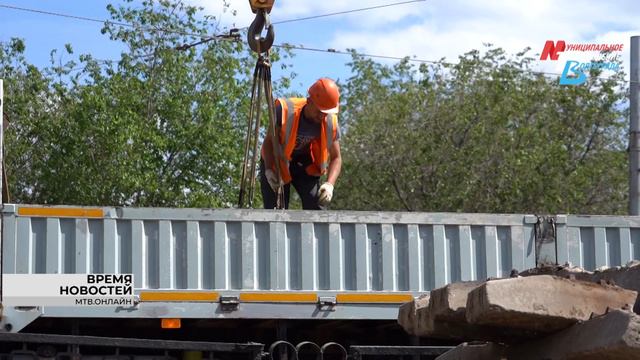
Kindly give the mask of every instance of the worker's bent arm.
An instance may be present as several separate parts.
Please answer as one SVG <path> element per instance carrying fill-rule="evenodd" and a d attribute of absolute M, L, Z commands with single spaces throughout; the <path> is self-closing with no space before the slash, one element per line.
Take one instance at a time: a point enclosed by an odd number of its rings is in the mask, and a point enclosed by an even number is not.
<path fill-rule="evenodd" d="M 273 145 L 272 141 L 271 131 L 268 130 L 262 145 L 263 151 L 262 150 L 264 164 L 266 169 L 273 169 L 274 165 L 274 158 Z"/>
<path fill-rule="evenodd" d="M 327 181 L 335 186 L 335 184 L 340 174 L 342 162 L 341 157 L 339 141 L 334 141 L 330 149 L 330 160 L 328 172 L 328 176 Z"/>
<path fill-rule="evenodd" d="M 275 166 L 275 157 L 274 153 L 273 142 L 272 129 L 270 125 L 267 128 L 266 135 L 262 145 L 263 150 L 262 150 L 264 165 L 265 163 L 265 169 L 273 169 Z M 279 132 L 281 127 L 282 109 L 280 102 L 276 100 L 275 109 L 276 131 Z"/>

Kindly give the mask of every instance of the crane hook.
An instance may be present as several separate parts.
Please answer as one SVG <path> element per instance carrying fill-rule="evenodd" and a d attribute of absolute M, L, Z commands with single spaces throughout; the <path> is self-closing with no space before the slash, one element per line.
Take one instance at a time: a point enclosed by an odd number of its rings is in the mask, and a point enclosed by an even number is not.
<path fill-rule="evenodd" d="M 269 50 L 273 44 L 275 36 L 273 26 L 270 21 L 267 12 L 263 9 L 259 9 L 256 14 L 255 18 L 251 24 L 248 31 L 247 40 L 250 48 L 254 51 L 260 54 Z M 261 33 L 263 29 L 267 30 L 266 37 L 262 37 Z"/>

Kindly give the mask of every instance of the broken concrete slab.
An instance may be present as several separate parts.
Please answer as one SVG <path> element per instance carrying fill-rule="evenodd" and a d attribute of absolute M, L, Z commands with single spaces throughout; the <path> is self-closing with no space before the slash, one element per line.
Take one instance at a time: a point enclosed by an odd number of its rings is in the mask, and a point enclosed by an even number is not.
<path fill-rule="evenodd" d="M 441 335 L 447 338 L 460 338 L 460 335 L 467 334 L 466 328 L 455 325 L 455 323 L 466 323 L 465 316 L 466 300 L 469 292 L 482 284 L 479 282 L 460 282 L 451 284 L 445 286 L 431 291 L 428 306 L 417 310 L 416 314 L 414 330 L 416 335 L 438 337 Z M 453 322 L 453 324 L 441 324 L 444 322 Z M 461 331 L 456 331 L 459 327 Z"/>
<path fill-rule="evenodd" d="M 551 275 L 566 278 L 587 281 L 593 281 L 593 277 L 594 273 L 590 271 L 585 270 L 579 267 L 567 266 L 543 266 L 525 270 L 519 273 L 519 276 L 525 277 L 529 276 L 546 275 Z"/>
<path fill-rule="evenodd" d="M 636 261 L 632 261 L 623 267 L 616 267 L 594 272 L 584 270 L 578 267 L 562 266 L 548 266 L 529 269 L 520 273 L 521 276 L 550 275 L 573 279 L 599 283 L 604 282 L 616 285 L 626 289 L 633 290 L 640 293 L 640 262 Z M 640 314 L 640 295 L 636 300 L 634 307 L 634 312 Z"/>
<path fill-rule="evenodd" d="M 404 304 L 399 308 L 398 319 L 398 323 L 408 334 L 415 335 L 416 315 L 417 310 L 427 307 L 429 303 L 430 295 L 426 294 Z"/>
<path fill-rule="evenodd" d="M 615 310 L 606 314 L 575 325 L 552 335 L 517 346 L 512 346 L 508 351 L 508 359 L 529 360 L 538 359 L 557 360 L 590 359 L 594 360 L 607 359 L 615 360 L 620 359 L 640 359 L 640 316 L 629 311 Z"/>
<path fill-rule="evenodd" d="M 458 321 L 465 322 L 465 316 L 468 294 L 484 283 L 475 281 L 473 282 L 461 282 L 453 283 L 438 289 L 433 290 L 431 293 L 431 300 L 429 306 L 429 310 L 432 316 L 440 320 Z"/>
<path fill-rule="evenodd" d="M 469 343 L 465 342 L 437 357 L 436 360 L 497 360 L 506 359 L 506 348 L 505 346 L 489 342 L 471 342 Z"/>
<path fill-rule="evenodd" d="M 466 318 L 469 323 L 497 327 L 530 330 L 541 332 L 553 332 L 566 328 L 579 321 L 588 320 L 593 314 L 598 315 L 603 314 L 609 309 L 615 309 L 629 307 L 635 302 L 637 295 L 635 291 L 623 289 L 616 286 L 599 284 L 545 275 L 488 281 L 470 292 L 467 301 Z"/>
<path fill-rule="evenodd" d="M 594 277 L 593 281 L 598 282 L 606 282 L 611 283 L 626 289 L 633 290 L 640 293 L 640 264 L 636 263 L 626 267 L 608 269 L 604 271 L 594 273 L 593 277 Z M 640 314 L 640 295 L 636 300 L 635 304 L 633 308 L 634 312 Z"/>
<path fill-rule="evenodd" d="M 469 340 L 483 340 L 490 341 L 498 339 L 509 338 L 509 341 L 518 341 L 532 338 L 536 334 L 529 331 L 516 331 L 509 329 L 492 328 L 467 323 L 465 314 L 468 294 L 475 289 L 483 284 L 482 282 L 459 282 L 431 291 L 430 298 L 428 306 L 417 309 L 412 334 L 417 336 L 444 339 Z"/>

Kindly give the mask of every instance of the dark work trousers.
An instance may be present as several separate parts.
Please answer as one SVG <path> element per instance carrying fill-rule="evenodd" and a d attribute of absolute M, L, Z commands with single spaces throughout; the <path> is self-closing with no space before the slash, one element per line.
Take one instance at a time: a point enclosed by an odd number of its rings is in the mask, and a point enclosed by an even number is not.
<path fill-rule="evenodd" d="M 291 184 L 295 189 L 302 201 L 302 207 L 306 210 L 320 210 L 318 203 L 319 177 L 313 176 L 306 173 L 305 168 L 310 163 L 310 159 L 307 161 L 297 161 L 291 160 L 289 170 L 292 178 L 292 182 L 283 186 L 285 204 L 284 209 L 289 209 L 290 191 Z M 265 175 L 265 169 L 263 160 L 261 158 L 259 175 L 264 206 L 265 209 L 272 209 L 276 208 L 276 194 L 271 187 L 268 182 Z"/>

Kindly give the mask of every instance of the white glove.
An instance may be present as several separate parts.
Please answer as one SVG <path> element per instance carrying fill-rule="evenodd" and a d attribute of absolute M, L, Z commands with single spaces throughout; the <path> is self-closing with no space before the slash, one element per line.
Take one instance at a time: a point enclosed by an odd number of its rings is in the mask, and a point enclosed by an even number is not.
<path fill-rule="evenodd" d="M 327 205 L 331 202 L 333 194 L 334 187 L 331 183 L 327 182 L 326 182 L 320 187 L 319 192 L 319 197 L 318 201 L 320 205 L 326 206 Z"/>
<path fill-rule="evenodd" d="M 265 176 L 272 189 L 273 189 L 276 193 L 281 184 L 282 185 L 283 185 L 282 181 L 278 182 L 278 177 L 275 172 L 271 169 L 267 169 L 265 172 Z"/>

